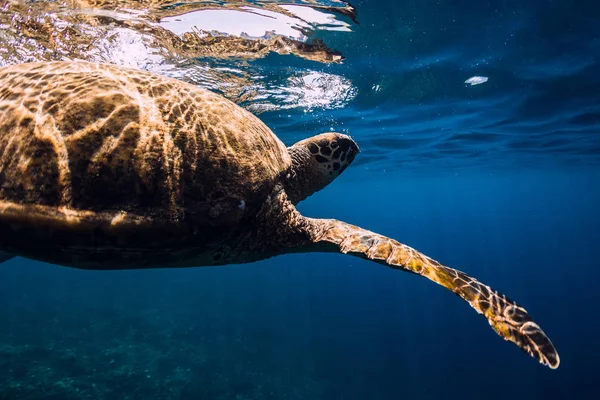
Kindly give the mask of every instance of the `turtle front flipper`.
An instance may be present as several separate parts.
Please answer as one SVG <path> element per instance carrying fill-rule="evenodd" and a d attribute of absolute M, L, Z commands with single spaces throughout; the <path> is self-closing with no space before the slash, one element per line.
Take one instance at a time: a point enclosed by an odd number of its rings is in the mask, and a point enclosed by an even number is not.
<path fill-rule="evenodd" d="M 542 364 L 555 370 L 559 365 L 559 356 L 551 341 L 529 315 L 525 309 L 504 295 L 479 282 L 470 276 L 460 271 L 447 267 L 411 248 L 394 240 L 340 221 L 328 219 L 312 219 L 306 218 L 309 234 L 318 251 L 339 252 L 375 261 L 393 268 L 411 272 L 425 277 L 447 288 L 465 300 L 479 313 L 484 315 L 494 330 L 505 339 L 514 343 Z"/>

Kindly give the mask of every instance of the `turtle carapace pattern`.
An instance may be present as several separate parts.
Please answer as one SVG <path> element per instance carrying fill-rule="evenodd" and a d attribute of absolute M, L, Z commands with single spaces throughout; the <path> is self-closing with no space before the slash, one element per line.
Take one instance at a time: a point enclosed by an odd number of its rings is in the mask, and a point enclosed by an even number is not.
<path fill-rule="evenodd" d="M 360 149 L 349 136 L 330 131 L 301 141 L 287 148 L 256 116 L 218 95 L 184 82 L 147 72 L 111 65 L 82 62 L 46 62 L 8 66 L 0 69 L 0 261 L 18 256 L 71 267 L 97 270 L 207 266 L 251 262 L 287 253 L 334 252 L 352 255 L 424 277 L 454 292 L 485 317 L 496 332 L 548 367 L 557 369 L 560 359 L 552 343 L 522 306 L 464 273 L 450 268 L 397 241 L 338 220 L 303 217 L 294 205 L 331 183 L 353 161 Z"/>

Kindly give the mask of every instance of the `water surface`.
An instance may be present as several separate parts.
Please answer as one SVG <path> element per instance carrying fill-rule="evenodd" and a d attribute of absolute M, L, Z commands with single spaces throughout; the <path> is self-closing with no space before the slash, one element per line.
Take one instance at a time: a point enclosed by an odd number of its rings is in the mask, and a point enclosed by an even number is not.
<path fill-rule="evenodd" d="M 171 76 L 214 90 L 259 115 L 286 144 L 331 129 L 351 134 L 363 150 L 354 163 L 334 184 L 298 205 L 304 215 L 339 218 L 395 238 L 474 276 L 524 305 L 553 341 L 562 359 L 558 371 L 543 368 L 513 345 L 502 341 L 460 298 L 421 278 L 343 255 L 303 254 L 284 256 L 249 265 L 179 270 L 88 272 L 17 259 L 0 266 L 0 399 L 529 399 L 593 399 L 600 347 L 596 339 L 600 246 L 600 149 L 599 6 L 590 1 L 404 1 L 398 2 L 286 1 L 71 1 L 5 1 L 0 12 L 0 65 L 37 60 L 82 59 L 127 65 Z M 475 75 L 488 80 L 475 86 L 464 82 Z"/>

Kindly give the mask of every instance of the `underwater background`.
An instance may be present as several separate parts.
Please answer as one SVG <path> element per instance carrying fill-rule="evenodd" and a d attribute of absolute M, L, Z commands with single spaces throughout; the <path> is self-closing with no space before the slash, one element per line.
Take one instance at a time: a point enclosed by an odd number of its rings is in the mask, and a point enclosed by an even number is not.
<path fill-rule="evenodd" d="M 0 264 L 0 399 L 529 399 L 585 399 L 597 397 L 600 284 L 600 5 L 592 1 L 515 1 L 418 0 L 408 1 L 233 1 L 229 2 L 138 0 L 5 1 L 0 3 L 0 65 L 38 60 L 83 59 L 134 66 L 186 80 L 222 94 L 255 113 L 287 144 L 330 129 L 350 134 L 362 149 L 353 165 L 331 185 L 297 206 L 304 215 L 340 219 L 400 240 L 447 265 L 466 272 L 523 305 L 551 339 L 561 356 L 561 367 L 551 371 L 500 337 L 462 299 L 425 279 L 356 258 L 334 254 L 294 254 L 246 265 L 206 268 L 92 272 L 59 267 L 18 258 Z M 487 77 L 474 85 L 465 82 L 471 77 Z"/>

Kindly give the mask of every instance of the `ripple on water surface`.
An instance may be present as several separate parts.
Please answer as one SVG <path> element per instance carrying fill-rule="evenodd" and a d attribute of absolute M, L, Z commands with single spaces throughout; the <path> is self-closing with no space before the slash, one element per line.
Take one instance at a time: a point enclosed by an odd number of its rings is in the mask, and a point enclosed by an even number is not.
<path fill-rule="evenodd" d="M 545 163 L 558 165 L 597 164 L 600 153 L 600 79 L 597 75 L 600 28 L 583 8 L 569 11 L 569 23 L 557 19 L 562 7 L 558 4 L 517 3 L 483 6 L 468 12 L 450 3 L 433 6 L 410 0 L 399 9 L 394 1 L 359 9 L 342 0 L 249 1 L 97 0 L 38 1 L 8 0 L 0 10 L 0 65 L 39 60 L 88 60 L 132 66 L 184 80 L 221 94 L 258 115 L 287 143 L 327 130 L 338 130 L 353 135 L 361 145 L 362 153 L 355 163 L 364 171 L 469 168 L 485 165 L 511 168 Z"/>

